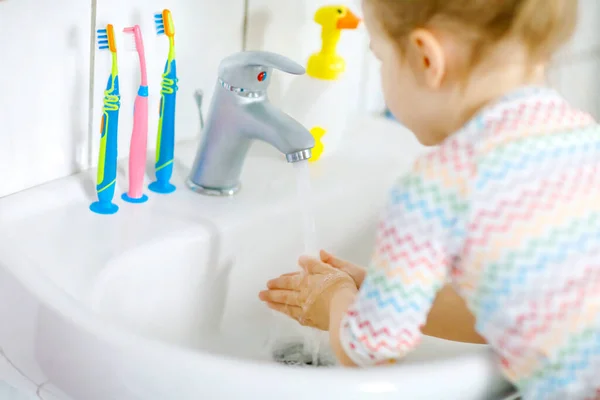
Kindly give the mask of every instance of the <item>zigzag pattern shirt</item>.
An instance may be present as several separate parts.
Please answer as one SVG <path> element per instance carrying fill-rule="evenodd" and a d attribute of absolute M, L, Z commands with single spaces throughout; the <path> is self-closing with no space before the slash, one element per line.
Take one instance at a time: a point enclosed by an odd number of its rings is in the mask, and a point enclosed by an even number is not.
<path fill-rule="evenodd" d="M 391 197 L 379 228 L 376 253 L 355 303 L 348 311 L 342 323 L 342 343 L 348 356 L 360 366 L 394 362 L 416 347 L 422 335 L 420 331 L 438 290 L 449 280 L 465 299 L 477 322 L 477 329 L 495 351 L 504 374 L 517 386 L 525 399 L 600 399 L 600 128 L 591 116 L 572 107 L 552 89 L 527 87 L 509 94 L 483 109 L 459 131 L 417 161 L 413 169 L 391 192 Z"/>

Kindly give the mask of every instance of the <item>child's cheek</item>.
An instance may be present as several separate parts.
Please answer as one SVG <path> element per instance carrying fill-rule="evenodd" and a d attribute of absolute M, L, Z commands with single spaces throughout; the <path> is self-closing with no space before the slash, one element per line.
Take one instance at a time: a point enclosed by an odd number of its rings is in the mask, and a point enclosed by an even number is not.
<path fill-rule="evenodd" d="M 408 94 L 405 92 L 397 75 L 398 70 L 394 70 L 382 63 L 381 72 L 382 88 L 386 105 L 397 120 L 402 123 L 404 119 L 404 115 L 407 111 L 404 104 L 403 97 L 407 98 Z"/>

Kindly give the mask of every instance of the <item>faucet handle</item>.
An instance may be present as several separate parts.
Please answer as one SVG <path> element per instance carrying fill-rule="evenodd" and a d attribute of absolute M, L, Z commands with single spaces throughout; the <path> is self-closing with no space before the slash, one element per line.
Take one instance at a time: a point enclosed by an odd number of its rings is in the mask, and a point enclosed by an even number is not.
<path fill-rule="evenodd" d="M 225 83 L 234 88 L 246 91 L 263 91 L 267 89 L 270 83 L 271 73 L 274 68 L 290 74 L 301 75 L 305 73 L 305 68 L 291 59 L 276 53 L 261 51 L 242 51 L 234 54 L 222 60 L 219 67 L 219 78 Z"/>

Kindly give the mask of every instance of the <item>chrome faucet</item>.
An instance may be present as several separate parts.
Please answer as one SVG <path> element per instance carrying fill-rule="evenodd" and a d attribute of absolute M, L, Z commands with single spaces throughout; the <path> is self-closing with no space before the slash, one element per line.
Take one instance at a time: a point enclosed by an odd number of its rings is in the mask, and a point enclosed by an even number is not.
<path fill-rule="evenodd" d="M 285 155 L 288 162 L 292 163 L 309 159 L 315 142 L 309 131 L 294 119 L 271 104 L 268 99 L 267 92 L 273 68 L 295 75 L 305 74 L 302 66 L 285 57 L 274 53 L 257 51 L 247 51 L 234 54 L 224 59 L 219 66 L 218 79 L 203 133 L 203 138 L 197 153 L 187 184 L 193 190 L 203 194 L 224 196 L 233 195 L 239 190 L 241 170 L 252 140 L 260 140 L 268 143 L 275 147 Z"/>

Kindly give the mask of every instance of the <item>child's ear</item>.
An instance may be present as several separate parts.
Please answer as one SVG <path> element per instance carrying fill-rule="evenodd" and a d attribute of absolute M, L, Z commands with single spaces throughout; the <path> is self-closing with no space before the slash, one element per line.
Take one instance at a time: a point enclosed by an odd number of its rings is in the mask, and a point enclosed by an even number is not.
<path fill-rule="evenodd" d="M 446 72 L 446 57 L 442 46 L 438 39 L 429 31 L 425 29 L 417 29 L 410 34 L 408 46 L 409 58 L 412 67 L 417 76 L 420 83 L 425 85 L 431 89 L 436 89 L 440 87 Z"/>

